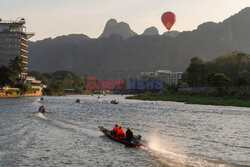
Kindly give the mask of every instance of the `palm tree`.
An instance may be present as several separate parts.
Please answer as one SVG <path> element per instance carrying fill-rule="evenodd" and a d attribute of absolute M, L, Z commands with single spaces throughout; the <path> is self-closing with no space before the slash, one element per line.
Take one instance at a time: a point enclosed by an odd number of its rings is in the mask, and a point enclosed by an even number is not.
<path fill-rule="evenodd" d="M 25 69 L 23 68 L 25 67 L 23 62 L 23 58 L 19 56 L 16 56 L 15 59 L 10 61 L 10 63 L 9 67 L 12 73 L 15 77 L 20 78 L 21 73 L 24 72 Z"/>

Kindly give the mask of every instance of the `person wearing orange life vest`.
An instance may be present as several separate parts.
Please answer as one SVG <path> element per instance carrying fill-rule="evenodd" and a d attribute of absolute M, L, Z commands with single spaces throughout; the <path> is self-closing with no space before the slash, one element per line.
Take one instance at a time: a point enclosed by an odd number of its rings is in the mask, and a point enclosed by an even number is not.
<path fill-rule="evenodd" d="M 122 140 L 122 139 L 126 139 L 126 136 L 124 131 L 121 126 L 119 126 L 119 130 L 118 130 L 116 138 Z"/>
<path fill-rule="evenodd" d="M 117 124 L 115 124 L 115 126 L 113 130 L 111 131 L 111 135 L 114 137 L 116 137 L 116 135 L 119 129 L 119 125 Z"/>

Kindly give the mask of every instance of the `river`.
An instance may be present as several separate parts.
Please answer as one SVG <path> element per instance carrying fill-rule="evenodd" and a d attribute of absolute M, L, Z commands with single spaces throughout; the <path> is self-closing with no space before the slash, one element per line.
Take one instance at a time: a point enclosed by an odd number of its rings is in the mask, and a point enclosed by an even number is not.
<path fill-rule="evenodd" d="M 45 101 L 40 101 L 38 97 L 12 98 L 0 98 L 0 167 L 29 166 L 143 166 L 171 166 L 176 167 L 181 166 L 203 167 L 250 166 L 250 108 L 230 107 L 202 105 L 192 105 L 174 102 L 126 100 L 125 96 L 113 95 L 102 96 L 97 100 L 97 95 L 91 96 L 69 96 L 49 97 L 45 96 Z M 109 129 L 113 128 L 115 123 L 121 124 L 125 128 L 130 125 L 133 132 L 142 136 L 143 147 L 139 148 L 127 148 L 123 145 L 110 140 L 103 133 L 99 131 L 98 126 L 101 125 Z M 37 112 L 40 105 L 44 105 L 47 111 L 46 115 L 38 114 Z M 112 99 L 118 100 L 119 104 L 109 104 Z M 75 102 L 76 98 L 80 98 L 80 103 Z"/>

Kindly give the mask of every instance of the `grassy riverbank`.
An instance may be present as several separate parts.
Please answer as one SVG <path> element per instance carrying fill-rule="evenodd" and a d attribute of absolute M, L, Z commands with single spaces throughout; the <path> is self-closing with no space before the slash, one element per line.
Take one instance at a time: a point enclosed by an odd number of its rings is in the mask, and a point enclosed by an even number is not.
<path fill-rule="evenodd" d="M 167 101 L 184 102 L 188 104 L 194 104 L 213 105 L 230 106 L 249 107 L 250 107 L 250 100 L 241 100 L 230 97 L 217 97 L 197 95 L 185 94 L 177 93 L 173 93 L 167 92 L 169 93 L 148 94 L 143 94 L 126 97 L 128 99 L 148 100 L 151 101 Z"/>

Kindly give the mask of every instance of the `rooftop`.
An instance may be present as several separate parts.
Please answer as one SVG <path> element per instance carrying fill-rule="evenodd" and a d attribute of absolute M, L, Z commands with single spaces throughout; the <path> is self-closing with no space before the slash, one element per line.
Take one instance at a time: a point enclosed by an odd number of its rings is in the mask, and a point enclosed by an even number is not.
<path fill-rule="evenodd" d="M 0 17 L 0 24 L 17 24 L 22 25 L 26 23 L 25 19 L 20 17 L 21 18 L 18 18 L 14 20 L 2 20 Z"/>

